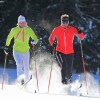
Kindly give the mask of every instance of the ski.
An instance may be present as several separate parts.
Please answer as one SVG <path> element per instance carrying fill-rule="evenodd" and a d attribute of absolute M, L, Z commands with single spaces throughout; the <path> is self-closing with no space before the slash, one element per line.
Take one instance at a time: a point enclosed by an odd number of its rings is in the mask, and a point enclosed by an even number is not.
<path fill-rule="evenodd" d="M 83 88 L 82 87 L 82 82 L 79 87 L 77 89 Z"/>
<path fill-rule="evenodd" d="M 25 83 L 21 85 L 22 87 L 22 88 L 26 86 L 30 81 L 32 79 L 32 75 L 31 75 L 30 79 Z"/>

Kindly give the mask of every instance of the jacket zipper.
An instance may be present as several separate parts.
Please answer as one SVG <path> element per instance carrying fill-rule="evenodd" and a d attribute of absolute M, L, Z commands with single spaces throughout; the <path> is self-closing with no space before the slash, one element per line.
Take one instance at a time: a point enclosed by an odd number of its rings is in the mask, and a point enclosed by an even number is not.
<path fill-rule="evenodd" d="M 65 54 L 66 52 L 66 33 L 64 28 L 64 44 Z"/>

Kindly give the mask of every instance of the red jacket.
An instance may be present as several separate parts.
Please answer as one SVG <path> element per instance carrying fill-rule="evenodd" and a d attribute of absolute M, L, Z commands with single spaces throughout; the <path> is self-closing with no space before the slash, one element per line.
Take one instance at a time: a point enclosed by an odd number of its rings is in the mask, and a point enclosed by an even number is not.
<path fill-rule="evenodd" d="M 78 32 L 76 28 L 72 26 L 69 25 L 66 29 L 61 26 L 59 26 L 53 29 L 53 30 L 49 38 L 49 42 L 51 46 L 52 45 L 56 36 L 57 40 L 57 42 L 56 51 L 58 51 L 65 54 L 69 54 L 74 53 L 73 45 L 74 35 L 78 36 L 82 41 L 84 39 L 84 35 L 83 32 L 80 34 L 78 34 Z"/>

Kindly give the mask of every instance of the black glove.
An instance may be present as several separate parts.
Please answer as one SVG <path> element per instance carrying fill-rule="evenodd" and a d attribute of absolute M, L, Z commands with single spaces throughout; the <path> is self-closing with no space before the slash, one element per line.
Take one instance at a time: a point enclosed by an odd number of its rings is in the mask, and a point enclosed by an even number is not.
<path fill-rule="evenodd" d="M 78 34 L 81 34 L 82 32 L 82 30 L 78 27 L 77 26 Z"/>
<path fill-rule="evenodd" d="M 34 40 L 31 40 L 31 44 L 34 45 L 32 44 L 36 45 L 36 41 L 35 43 Z"/>
<path fill-rule="evenodd" d="M 55 41 L 52 46 L 54 47 L 52 48 L 55 48 L 57 44 Z"/>
<path fill-rule="evenodd" d="M 5 54 L 8 54 L 9 52 L 9 46 L 5 46 L 4 51 Z"/>
<path fill-rule="evenodd" d="M 52 46 L 53 46 L 54 49 L 57 45 L 57 39 L 56 37 Z"/>

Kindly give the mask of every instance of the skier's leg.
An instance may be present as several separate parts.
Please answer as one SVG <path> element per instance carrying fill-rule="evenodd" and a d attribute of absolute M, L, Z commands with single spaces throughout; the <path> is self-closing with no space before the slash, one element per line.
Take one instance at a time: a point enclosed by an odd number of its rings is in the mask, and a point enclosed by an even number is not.
<path fill-rule="evenodd" d="M 64 64 L 64 55 L 62 53 L 58 52 L 57 53 L 57 57 L 56 58 L 58 62 L 59 66 L 60 64 L 61 70 L 62 82 L 63 83 L 65 84 L 66 83 L 65 76 L 66 72 L 65 71 L 66 69 L 64 68 L 66 68 Z"/>
<path fill-rule="evenodd" d="M 66 73 L 67 68 L 66 65 L 67 67 L 66 60 L 66 55 L 62 54 L 63 63 L 62 66 L 63 66 L 61 71 L 62 73 L 62 82 L 63 84 L 67 84 Z"/>
<path fill-rule="evenodd" d="M 23 64 L 24 70 L 25 80 L 25 84 L 28 80 L 29 82 L 30 77 L 29 79 L 29 64 L 30 56 L 29 52 L 25 53 L 23 55 Z"/>
<path fill-rule="evenodd" d="M 21 75 L 22 75 L 24 71 L 23 72 L 22 63 L 22 54 L 19 53 L 15 51 L 13 51 L 13 56 L 15 60 L 17 67 L 17 78 Z"/>
<path fill-rule="evenodd" d="M 62 64 L 63 62 L 62 57 L 60 52 L 56 52 L 56 59 L 58 63 L 58 64 L 62 69 Z"/>
<path fill-rule="evenodd" d="M 66 75 L 67 83 L 71 83 L 72 81 L 72 74 L 73 62 L 73 54 L 70 54 L 66 56 Z"/>

